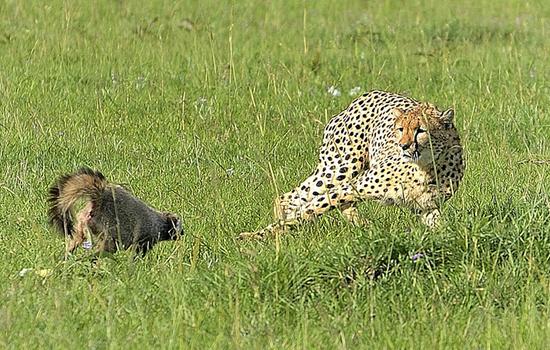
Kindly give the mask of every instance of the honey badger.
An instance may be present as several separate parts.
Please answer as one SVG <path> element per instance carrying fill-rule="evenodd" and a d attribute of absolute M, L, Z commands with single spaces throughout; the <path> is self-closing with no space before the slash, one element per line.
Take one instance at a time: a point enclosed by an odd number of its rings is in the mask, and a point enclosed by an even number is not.
<path fill-rule="evenodd" d="M 134 249 L 137 255 L 143 256 L 155 244 L 160 241 L 177 239 L 183 231 L 181 221 L 175 214 L 157 211 L 136 197 L 123 187 L 109 182 L 101 172 L 84 167 L 74 173 L 61 176 L 49 190 L 49 222 L 67 237 L 66 254 L 71 253 L 89 238 L 93 238 L 96 252 L 114 252 L 119 249 Z M 80 199 L 85 199 L 84 206 L 75 216 L 74 211 L 76 202 Z"/>

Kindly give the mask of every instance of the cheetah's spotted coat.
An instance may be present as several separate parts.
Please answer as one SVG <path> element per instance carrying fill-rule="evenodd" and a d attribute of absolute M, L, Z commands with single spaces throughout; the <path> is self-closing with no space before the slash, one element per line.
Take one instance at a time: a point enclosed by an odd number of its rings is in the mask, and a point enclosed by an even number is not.
<path fill-rule="evenodd" d="M 354 100 L 347 109 L 332 118 L 325 127 L 318 165 L 313 174 L 291 191 L 276 199 L 274 209 L 277 222 L 258 232 L 241 234 L 241 237 L 261 237 L 313 218 L 333 208 L 339 207 L 347 219 L 358 224 L 362 223 L 355 207 L 356 202 L 366 199 L 373 199 L 386 204 L 395 204 L 409 207 L 420 214 L 427 226 L 434 226 L 437 221 L 441 204 L 455 193 L 462 178 L 464 169 L 460 140 L 453 122 L 454 113 L 452 109 L 441 112 L 434 106 L 428 103 L 420 103 L 410 98 L 383 91 L 371 91 Z"/>

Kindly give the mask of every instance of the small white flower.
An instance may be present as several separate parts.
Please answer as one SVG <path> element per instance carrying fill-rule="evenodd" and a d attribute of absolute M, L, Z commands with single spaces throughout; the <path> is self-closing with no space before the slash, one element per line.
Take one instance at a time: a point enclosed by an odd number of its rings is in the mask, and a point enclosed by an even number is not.
<path fill-rule="evenodd" d="M 196 100 L 195 105 L 196 106 L 200 108 L 204 107 L 207 103 L 208 102 L 206 98 L 202 97 L 200 97 Z"/>
<path fill-rule="evenodd" d="M 230 168 L 226 169 L 226 174 L 229 178 L 230 177 L 234 175 L 234 170 L 233 168 Z"/>
<path fill-rule="evenodd" d="M 33 268 L 24 268 L 20 271 L 19 271 L 18 275 L 21 277 L 25 276 L 25 275 L 34 270 Z"/>
<path fill-rule="evenodd" d="M 411 260 L 414 262 L 418 261 L 426 256 L 422 253 L 420 252 L 418 253 L 417 253 L 411 256 Z"/>
<path fill-rule="evenodd" d="M 89 240 L 82 242 L 82 247 L 86 250 L 90 250 L 92 247 L 93 246 L 91 241 Z"/>
<path fill-rule="evenodd" d="M 117 74 L 115 72 L 111 72 L 111 77 L 112 85 L 117 85 L 118 83 L 118 79 L 119 81 Z"/>
<path fill-rule="evenodd" d="M 142 76 L 138 76 L 140 77 L 137 77 L 135 84 L 136 89 L 142 89 L 145 85 L 147 81 L 147 78 Z"/>
<path fill-rule="evenodd" d="M 200 117 L 202 118 L 204 117 L 203 114 L 205 113 L 209 113 L 210 111 L 209 103 L 207 99 L 203 97 L 199 97 L 194 103 L 194 106 Z"/>
<path fill-rule="evenodd" d="M 353 88 L 349 91 L 349 95 L 351 96 L 355 96 L 359 94 L 361 92 L 362 88 L 359 86 L 357 86 Z"/>
<path fill-rule="evenodd" d="M 334 86 L 330 86 L 327 91 L 329 94 L 335 97 L 337 97 L 341 96 L 341 92 Z"/>

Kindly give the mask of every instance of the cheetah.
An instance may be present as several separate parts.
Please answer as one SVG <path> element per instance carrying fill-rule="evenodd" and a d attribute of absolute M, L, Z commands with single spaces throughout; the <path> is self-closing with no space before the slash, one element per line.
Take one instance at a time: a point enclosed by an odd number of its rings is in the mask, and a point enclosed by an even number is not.
<path fill-rule="evenodd" d="M 448 109 L 442 112 L 430 103 L 421 103 L 411 98 L 388 92 L 374 90 L 359 96 L 343 111 L 332 118 L 325 127 L 319 155 L 319 162 L 313 174 L 291 191 L 282 195 L 275 200 L 274 211 L 276 222 L 259 231 L 241 233 L 240 238 L 261 238 L 315 218 L 333 208 L 339 208 L 346 219 L 354 224 L 364 225 L 368 222 L 359 216 L 356 206 L 359 201 L 370 199 L 389 205 L 398 205 L 412 209 L 428 227 L 436 227 L 440 214 L 440 206 L 455 193 L 463 176 L 465 166 L 462 157 L 462 148 L 458 133 L 453 123 L 454 109 Z"/>

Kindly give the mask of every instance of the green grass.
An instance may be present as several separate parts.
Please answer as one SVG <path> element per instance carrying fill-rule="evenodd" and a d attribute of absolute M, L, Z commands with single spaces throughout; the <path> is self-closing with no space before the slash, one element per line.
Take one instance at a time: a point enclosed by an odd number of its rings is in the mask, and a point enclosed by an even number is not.
<path fill-rule="evenodd" d="M 548 112 L 550 97 L 550 6 L 544 1 L 445 0 L 375 1 L 104 1 L 5 1 L 0 3 L 0 343 L 2 348 L 318 348 L 526 348 L 546 348 L 550 336 L 550 118 Z M 293 187 L 313 170 L 324 124 L 353 100 L 347 93 L 355 87 L 399 92 L 444 108 L 453 106 L 466 153 L 467 171 L 459 193 L 444 207 L 445 226 L 430 232 L 407 211 L 365 202 L 359 210 L 374 223 L 365 229 L 351 227 L 334 212 L 287 235 L 260 243 L 236 241 L 237 233 L 261 228 L 270 222 L 273 196 Z M 130 252 L 122 252 L 94 267 L 82 256 L 60 263 L 64 241 L 46 224 L 46 191 L 57 176 L 83 165 L 97 168 L 156 207 L 182 214 L 187 234 L 181 241 L 157 245 L 144 259 L 132 264 Z M 51 275 L 18 274 L 23 268 L 52 269 Z M 335 98 L 326 92 L 331 85 L 343 93 Z M 410 257 L 418 252 L 425 256 L 414 263 Z"/>

